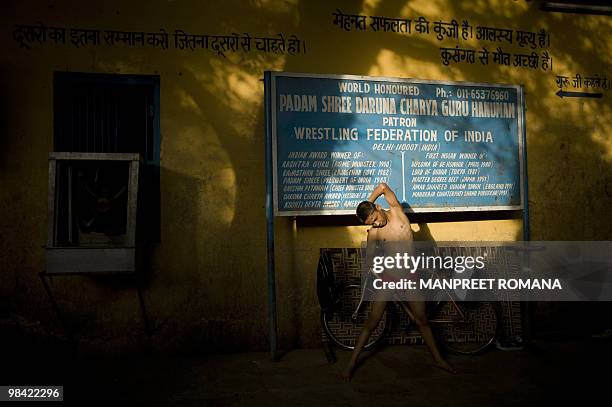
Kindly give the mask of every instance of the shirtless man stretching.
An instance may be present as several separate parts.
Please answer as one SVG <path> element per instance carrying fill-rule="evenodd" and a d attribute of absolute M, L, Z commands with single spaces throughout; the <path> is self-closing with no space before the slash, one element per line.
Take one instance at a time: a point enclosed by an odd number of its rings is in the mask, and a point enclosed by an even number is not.
<path fill-rule="evenodd" d="M 412 241 L 413 239 L 410 223 L 394 192 L 386 184 L 380 183 L 366 201 L 361 202 L 357 209 L 357 215 L 364 224 L 373 226 L 368 231 L 368 248 L 372 247 L 372 242 L 379 241 L 397 242 L 402 241 Z M 421 301 L 409 301 L 400 303 L 413 318 L 421 333 L 425 343 L 433 357 L 435 366 L 454 373 L 454 369 L 441 355 L 437 347 L 425 313 L 425 303 Z M 346 381 L 350 380 L 356 366 L 360 354 L 363 348 L 367 343 L 371 333 L 377 326 L 384 312 L 386 305 L 386 301 L 375 301 L 368 319 L 359 337 L 349 362 L 341 376 Z M 380 205 L 375 205 L 374 201 L 383 194 L 391 209 L 387 210 L 382 209 Z"/>

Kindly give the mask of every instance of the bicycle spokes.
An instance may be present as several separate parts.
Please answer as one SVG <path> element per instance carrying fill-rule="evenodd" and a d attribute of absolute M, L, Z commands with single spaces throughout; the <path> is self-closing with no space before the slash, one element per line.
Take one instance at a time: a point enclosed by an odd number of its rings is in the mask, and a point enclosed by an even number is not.
<path fill-rule="evenodd" d="M 493 343 L 497 333 L 498 319 L 498 312 L 496 304 L 490 302 L 472 303 L 468 306 L 450 302 L 441 305 L 435 317 L 430 319 L 430 323 L 439 341 L 444 343 L 449 350 L 459 353 L 470 354 L 477 353 Z"/>

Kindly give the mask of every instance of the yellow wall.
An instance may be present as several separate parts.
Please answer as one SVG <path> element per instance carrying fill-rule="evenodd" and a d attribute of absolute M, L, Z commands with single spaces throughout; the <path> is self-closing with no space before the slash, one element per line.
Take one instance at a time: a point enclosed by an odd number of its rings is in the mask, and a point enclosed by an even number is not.
<path fill-rule="evenodd" d="M 609 17 L 540 12 L 534 2 L 493 0 L 343 1 L 268 0 L 196 1 L 23 1 L 3 5 L 0 41 L 0 78 L 2 106 L 0 117 L 0 292 L 3 312 L 17 315 L 45 332 L 58 332 L 58 326 L 36 273 L 45 267 L 43 245 L 46 239 L 47 159 L 53 140 L 53 71 L 67 71 L 159 75 L 161 87 L 161 243 L 154 248 L 152 276 L 143 295 L 156 332 L 148 341 L 144 334 L 135 291 L 129 285 L 102 280 L 72 277 L 54 279 L 53 288 L 70 321 L 79 327 L 81 345 L 97 349 L 142 349 L 145 343 L 155 349 L 192 349 L 210 345 L 230 349 L 264 348 L 267 340 L 267 304 L 264 190 L 263 72 L 267 70 L 423 78 L 428 79 L 521 84 L 525 86 L 531 230 L 533 240 L 607 240 L 612 236 L 612 179 L 611 92 L 606 90 L 602 99 L 557 98 L 554 75 L 612 75 L 610 68 L 612 21 Z M 545 28 L 550 33 L 554 72 L 523 68 L 459 64 L 446 67 L 440 63 L 439 46 L 455 46 L 453 41 L 438 42 L 434 35 L 424 36 L 342 30 L 332 24 L 336 7 L 346 13 L 414 18 L 421 15 L 432 21 L 469 20 L 470 24 L 529 31 Z M 316 223 L 280 217 L 276 225 L 279 333 L 282 346 L 316 346 L 319 335 L 315 279 L 319 247 L 358 247 L 366 231 L 360 226 L 344 226 L 332 217 Z M 153 32 L 178 28 L 193 33 L 221 35 L 246 32 L 254 36 L 296 35 L 307 43 L 307 54 L 228 53 L 226 59 L 206 50 L 187 51 L 102 46 L 83 48 L 50 44 L 23 49 L 12 38 L 13 24 L 34 24 L 38 21 L 51 26 Z M 437 240 L 521 240 L 521 219 L 435 222 L 435 215 L 422 230 Z M 473 39 L 461 45 L 474 48 L 495 46 Z M 503 51 L 525 51 L 514 44 Z"/>

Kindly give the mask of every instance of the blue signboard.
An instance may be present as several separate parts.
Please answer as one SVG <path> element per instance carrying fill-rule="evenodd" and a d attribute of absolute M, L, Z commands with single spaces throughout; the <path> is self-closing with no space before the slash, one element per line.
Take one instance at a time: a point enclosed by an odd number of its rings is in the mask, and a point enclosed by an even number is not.
<path fill-rule="evenodd" d="M 388 183 L 407 210 L 417 212 L 469 211 L 523 209 L 522 146 L 524 139 L 523 109 L 524 101 L 521 87 L 510 85 L 337 75 L 320 75 L 271 72 L 269 107 L 272 136 L 274 213 L 278 216 L 337 214 L 353 214 L 358 203 L 366 199 L 380 182 Z"/>

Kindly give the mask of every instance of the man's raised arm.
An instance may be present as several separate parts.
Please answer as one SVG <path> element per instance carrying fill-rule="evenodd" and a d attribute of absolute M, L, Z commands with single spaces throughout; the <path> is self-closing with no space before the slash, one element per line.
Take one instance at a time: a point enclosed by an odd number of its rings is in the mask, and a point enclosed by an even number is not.
<path fill-rule="evenodd" d="M 396 207 L 401 208 L 401 205 L 397 198 L 395 194 L 391 189 L 386 183 L 380 183 L 374 190 L 370 195 L 368 199 L 370 202 L 374 202 L 380 195 L 384 195 L 385 199 L 390 207 Z"/>

